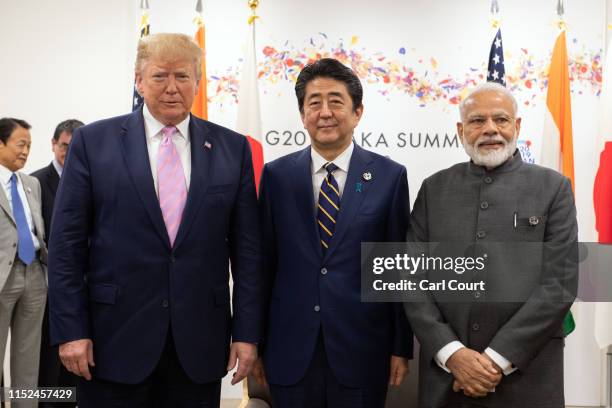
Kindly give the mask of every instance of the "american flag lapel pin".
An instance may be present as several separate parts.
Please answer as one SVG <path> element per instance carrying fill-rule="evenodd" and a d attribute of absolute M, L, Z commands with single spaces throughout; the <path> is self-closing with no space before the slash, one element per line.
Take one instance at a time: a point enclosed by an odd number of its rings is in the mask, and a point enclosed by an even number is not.
<path fill-rule="evenodd" d="M 203 145 L 205 149 L 211 150 L 212 149 L 212 145 L 209 141 L 205 141 L 204 145 Z"/>

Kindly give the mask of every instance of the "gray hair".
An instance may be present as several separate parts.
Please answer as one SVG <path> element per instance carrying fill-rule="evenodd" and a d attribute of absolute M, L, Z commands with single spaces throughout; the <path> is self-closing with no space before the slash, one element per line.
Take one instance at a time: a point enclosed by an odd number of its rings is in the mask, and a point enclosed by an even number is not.
<path fill-rule="evenodd" d="M 480 93 L 489 92 L 496 92 L 502 94 L 511 100 L 513 107 L 515 116 L 518 112 L 518 104 L 514 96 L 507 88 L 500 84 L 495 82 L 486 82 L 478 85 L 469 92 L 467 96 L 463 99 L 459 105 L 460 116 L 463 122 L 465 114 L 465 109 L 468 101 L 475 95 Z"/>

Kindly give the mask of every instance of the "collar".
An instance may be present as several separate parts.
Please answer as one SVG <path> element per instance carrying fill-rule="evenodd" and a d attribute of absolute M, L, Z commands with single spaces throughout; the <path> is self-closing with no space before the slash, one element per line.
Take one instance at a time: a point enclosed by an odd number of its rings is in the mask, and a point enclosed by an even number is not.
<path fill-rule="evenodd" d="M 63 168 L 55 158 L 54 158 L 52 162 L 54 168 L 59 176 L 61 177 L 63 170 Z"/>
<path fill-rule="evenodd" d="M 145 125 L 147 139 L 152 139 L 160 134 L 161 130 L 166 126 L 158 121 L 150 112 L 146 104 L 143 104 L 143 114 Z M 188 141 L 188 131 L 189 127 L 190 115 L 188 115 L 183 121 L 176 125 L 180 137 L 182 137 Z"/>
<path fill-rule="evenodd" d="M 2 165 L 0 165 L 0 182 L 4 185 L 9 185 L 10 179 L 13 173 L 13 172 L 9 170 L 9 169 Z"/>
<path fill-rule="evenodd" d="M 348 173 L 349 166 L 351 158 L 354 148 L 354 142 L 352 141 L 346 149 L 332 161 L 339 169 L 347 173 Z M 312 163 L 311 172 L 314 174 L 321 170 L 328 161 L 319 154 L 315 149 L 311 147 L 311 165 Z"/>
<path fill-rule="evenodd" d="M 474 164 L 471 159 L 468 165 L 469 171 L 474 174 L 479 175 L 489 174 L 502 173 L 513 171 L 519 168 L 523 163 L 520 153 L 517 147 L 514 154 L 507 160 L 503 163 L 497 167 L 489 171 L 485 167 Z"/>

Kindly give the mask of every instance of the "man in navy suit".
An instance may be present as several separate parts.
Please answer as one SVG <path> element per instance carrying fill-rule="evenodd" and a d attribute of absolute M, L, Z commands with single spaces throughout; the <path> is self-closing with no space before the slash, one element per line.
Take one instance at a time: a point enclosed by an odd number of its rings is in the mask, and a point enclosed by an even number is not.
<path fill-rule="evenodd" d="M 260 189 L 260 210 L 264 247 L 264 270 L 268 291 L 269 311 L 264 349 L 264 362 L 258 360 L 254 373 L 259 382 L 269 383 L 275 406 L 283 408 L 319 407 L 384 408 L 388 384 L 399 385 L 408 371 L 408 360 L 412 355 L 412 332 L 399 304 L 360 302 L 360 242 L 403 241 L 409 224 L 409 201 L 406 169 L 387 158 L 360 148 L 351 138 L 363 112 L 361 83 L 353 71 L 334 59 L 323 59 L 305 67 L 299 76 L 295 88 L 302 120 L 311 140 L 312 146 L 269 163 L 264 167 Z"/>
<path fill-rule="evenodd" d="M 218 407 L 220 396 L 220 379 L 240 361 L 232 382 L 240 381 L 252 367 L 261 333 L 261 256 L 256 196 L 249 145 L 245 137 L 189 114 L 200 77 L 201 49 L 187 36 L 180 34 L 155 34 L 140 41 L 136 63 L 136 85 L 145 105 L 131 114 L 103 120 L 75 130 L 56 199 L 50 244 L 52 254 L 49 264 L 51 339 L 59 346 L 60 358 L 68 370 L 82 377 L 77 388 L 79 407 L 139 406 L 174 407 Z M 234 281 L 233 317 L 230 310 L 229 261 Z"/>

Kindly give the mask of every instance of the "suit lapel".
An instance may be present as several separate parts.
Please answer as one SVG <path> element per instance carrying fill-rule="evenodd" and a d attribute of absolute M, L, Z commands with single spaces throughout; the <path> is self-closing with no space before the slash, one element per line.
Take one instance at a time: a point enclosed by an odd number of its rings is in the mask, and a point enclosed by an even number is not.
<path fill-rule="evenodd" d="M 368 167 L 372 161 L 367 152 L 355 144 L 349 166 L 349 169 L 341 200 L 336 228 L 330 242 L 328 250 L 326 251 L 325 260 L 329 258 L 342 240 L 359 209 L 369 190 L 368 185 L 370 184 L 362 179 L 362 175 L 366 172 L 370 172 L 373 170 Z M 357 188 L 357 183 L 361 183 L 360 188 Z"/>
<path fill-rule="evenodd" d="M 49 187 L 53 197 L 55 197 L 57 192 L 58 187 L 60 178 L 58 173 L 53 164 L 54 163 L 51 163 L 48 168 L 49 169 L 48 173 L 47 182 L 48 187 Z"/>
<path fill-rule="evenodd" d="M 43 243 L 42 243 L 44 227 L 41 216 L 40 212 L 36 212 L 35 209 L 41 207 L 41 202 L 36 202 L 36 198 L 40 201 L 40 197 L 39 197 L 35 197 L 34 188 L 36 187 L 30 183 L 30 180 L 24 177 L 19 173 L 17 173 L 21 183 L 24 190 L 30 212 L 31 218 L 35 229 L 36 235 L 40 242 L 41 247 Z"/>
<path fill-rule="evenodd" d="M 314 205 L 313 187 L 311 165 L 311 161 L 310 146 L 300 152 L 296 158 L 292 171 L 292 177 L 294 189 L 294 197 L 298 211 L 301 215 L 305 230 L 310 242 L 312 243 L 317 254 L 321 257 L 322 252 L 316 220 Z"/>
<path fill-rule="evenodd" d="M 204 122 L 192 115 L 189 124 L 191 159 L 191 172 L 189 189 L 181 223 L 178 230 L 174 247 L 177 248 L 185 238 L 200 208 L 208 186 L 210 182 L 210 174 L 211 164 L 214 159 L 214 148 L 216 144 L 213 136 Z M 210 147 L 204 146 L 208 142 Z"/>
<path fill-rule="evenodd" d="M 2 188 L 0 192 L 0 206 L 5 212 L 14 225 L 16 226 L 16 223 L 13 216 L 10 204 L 6 195 L 4 188 Z"/>
<path fill-rule="evenodd" d="M 128 172 L 134 186 L 153 224 L 156 231 L 169 249 L 170 247 L 169 240 L 160 207 L 158 198 L 155 190 L 147 148 L 142 108 L 129 115 L 122 127 L 121 142 L 122 151 Z"/>

